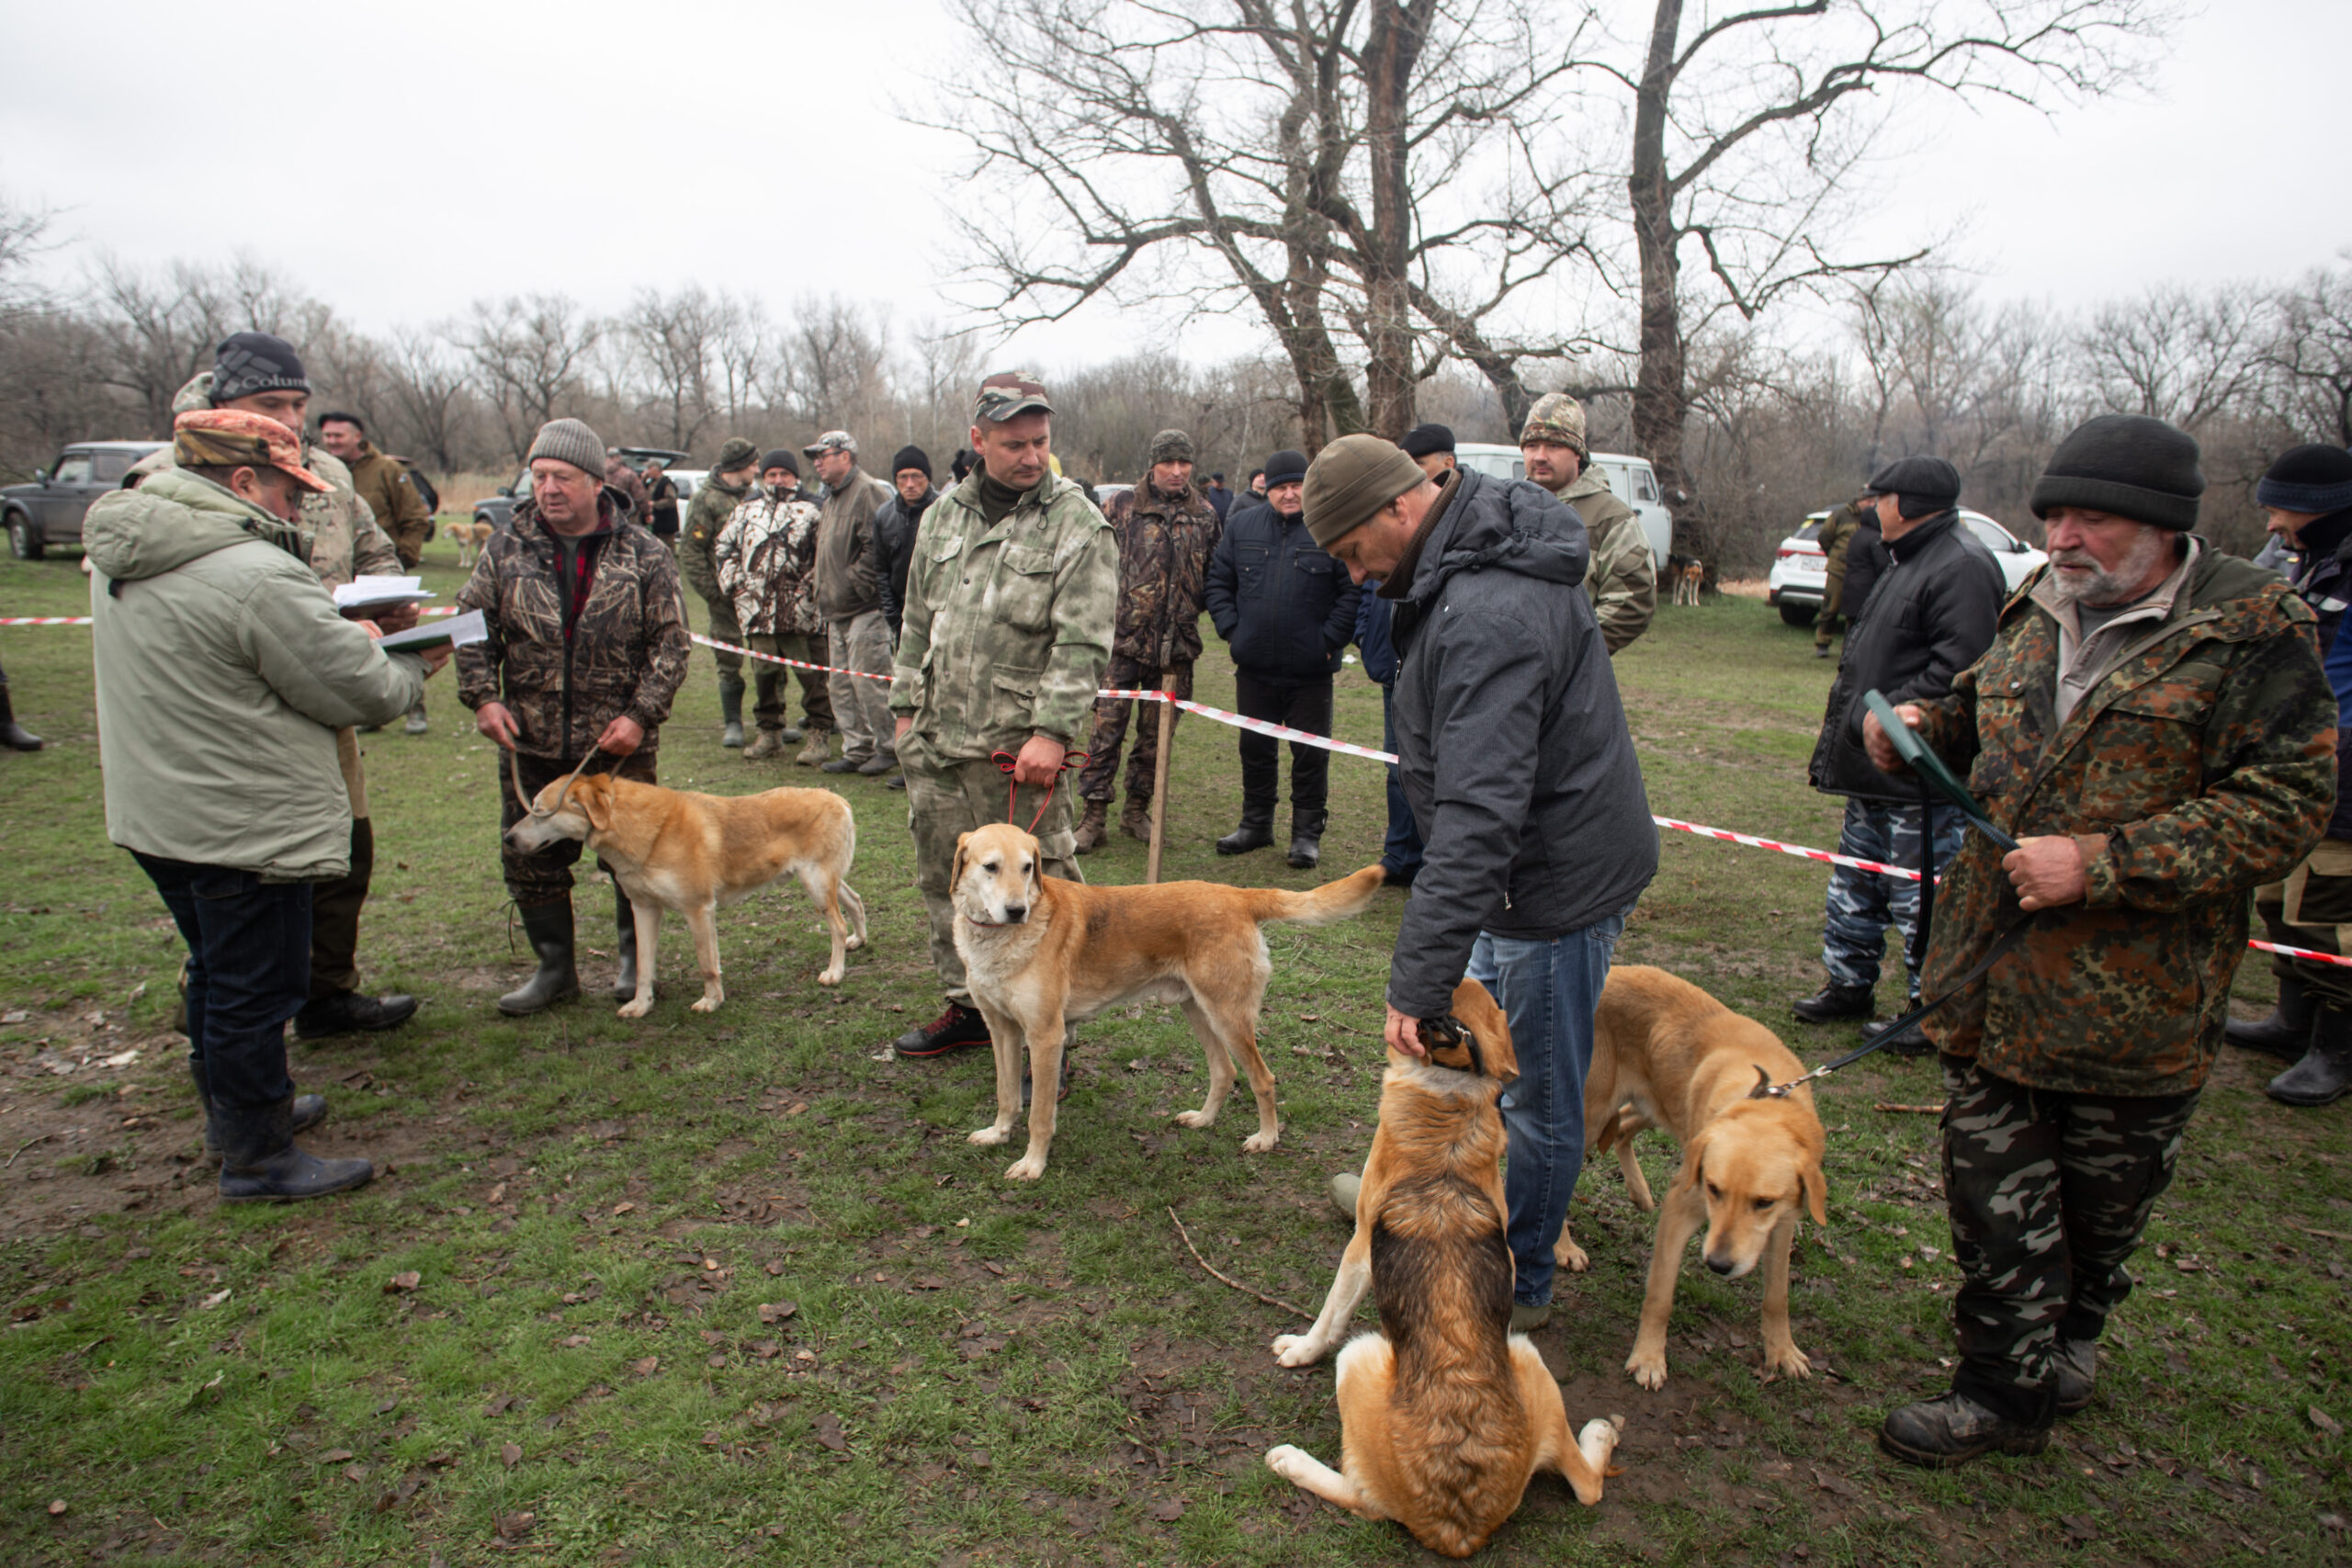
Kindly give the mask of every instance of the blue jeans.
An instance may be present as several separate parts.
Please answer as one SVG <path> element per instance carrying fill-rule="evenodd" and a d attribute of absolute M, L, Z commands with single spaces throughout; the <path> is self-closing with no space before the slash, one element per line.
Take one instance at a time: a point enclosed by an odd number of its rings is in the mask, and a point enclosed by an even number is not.
<path fill-rule="evenodd" d="M 1423 845 L 1409 803 L 1401 785 L 1398 767 L 1393 763 L 1385 765 L 1387 810 L 1386 836 L 1380 864 L 1393 874 L 1409 883 L 1423 863 Z M 1384 733 L 1382 750 L 1395 754 L 1397 747 L 1393 714 L 1394 685 L 1383 684 Z"/>
<path fill-rule="evenodd" d="M 1481 933 L 1475 943 L 1467 973 L 1495 994 L 1509 1023 L 1521 1075 L 1499 1100 L 1510 1145 L 1504 1190 L 1509 1210 L 1508 1238 L 1515 1265 L 1514 1299 L 1522 1305 L 1543 1305 L 1552 1301 L 1555 1246 L 1580 1174 L 1585 1144 L 1584 1095 L 1594 1046 L 1594 1015 L 1626 917 L 1623 912 L 1544 942 Z"/>
<path fill-rule="evenodd" d="M 1880 976 L 1886 931 L 1891 925 L 1901 931 L 1911 1000 L 1919 999 L 1919 973 L 1912 959 L 1913 937 L 1917 922 L 1921 886 L 1917 881 L 1840 866 L 1832 869 L 1826 895 L 1823 960 L 1832 982 L 1842 987 L 1875 987 Z M 1838 846 L 1840 854 L 1917 869 L 1919 863 L 1924 805 L 1899 806 L 1849 798 Z M 1944 874 L 1963 845 L 1967 821 L 1955 807 L 1942 807 L 1933 811 L 1934 857 L 1939 877 Z"/>
<path fill-rule="evenodd" d="M 164 899 L 189 950 L 186 1010 L 191 1061 L 204 1071 L 208 1091 L 216 1104 L 232 1110 L 273 1105 L 294 1095 L 284 1041 L 284 1027 L 309 998 L 312 888 L 311 883 L 265 884 L 254 873 L 154 857 L 131 852 Z"/>

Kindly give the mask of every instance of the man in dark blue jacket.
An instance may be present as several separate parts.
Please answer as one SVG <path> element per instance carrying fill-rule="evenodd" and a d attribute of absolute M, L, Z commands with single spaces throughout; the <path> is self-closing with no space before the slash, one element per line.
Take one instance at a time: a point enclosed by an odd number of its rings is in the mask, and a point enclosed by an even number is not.
<path fill-rule="evenodd" d="M 1600 624 L 1580 585 L 1589 559 L 1588 539 L 1577 513 L 1538 485 L 1458 469 L 1434 483 L 1397 447 L 1367 434 L 1342 437 L 1319 453 L 1306 485 L 1306 514 L 1314 536 L 1359 581 L 1382 577 L 1400 661 L 1393 713 L 1402 783 L 1425 839 L 1425 858 L 1393 954 L 1385 1038 L 1392 1048 L 1421 1055 L 1419 1021 L 1446 1016 L 1454 986 L 1466 972 L 1493 991 L 1508 1018 L 1521 1074 L 1501 1100 L 1509 1137 L 1508 1237 L 1515 1266 L 1513 1331 L 1527 1332 L 1548 1319 L 1557 1238 L 1582 1165 L 1584 1083 L 1592 1055 L 1594 1012 L 1624 919 L 1657 869 L 1657 839 Z M 1333 1194 L 1352 1209 L 1353 1191 L 1336 1182 Z"/>
<path fill-rule="evenodd" d="M 1285 449 L 1268 460 L 1266 504 L 1235 508 L 1211 561 L 1204 597 L 1218 634 L 1228 642 L 1236 667 L 1237 706 L 1243 715 L 1322 736 L 1331 733 L 1334 676 L 1354 634 L 1359 589 L 1314 539 L 1303 521 L 1302 490 L 1308 465 L 1303 453 Z M 1279 742 L 1245 730 L 1239 735 L 1244 801 L 1239 827 L 1216 843 L 1218 854 L 1238 854 L 1273 843 L 1272 824 L 1280 778 Z M 1301 869 L 1316 866 L 1327 818 L 1329 750 L 1292 742 L 1292 840 L 1287 863 Z"/>
<path fill-rule="evenodd" d="M 1383 750 L 1395 753 L 1396 747 L 1394 714 L 1395 683 L 1399 663 L 1392 637 L 1392 604 L 1378 595 L 1379 580 L 1368 578 L 1362 585 L 1354 636 L 1366 674 L 1382 688 L 1384 719 Z M 1385 765 L 1387 826 L 1381 864 L 1388 886 L 1411 886 L 1423 861 L 1423 845 L 1396 764 Z"/>

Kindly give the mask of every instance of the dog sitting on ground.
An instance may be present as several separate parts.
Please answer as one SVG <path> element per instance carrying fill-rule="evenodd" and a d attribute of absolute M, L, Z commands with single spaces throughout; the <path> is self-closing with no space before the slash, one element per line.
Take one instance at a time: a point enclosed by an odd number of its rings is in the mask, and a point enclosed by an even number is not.
<path fill-rule="evenodd" d="M 452 521 L 446 525 L 448 535 L 458 544 L 458 570 L 470 570 L 482 546 L 486 544 L 493 530 L 491 525 L 475 521 Z"/>
<path fill-rule="evenodd" d="M 1594 1054 L 1587 1082 L 1586 1118 L 1591 1156 L 1615 1146 L 1634 1203 L 1645 1212 L 1657 1207 L 1631 1145 L 1635 1134 L 1653 1127 L 1667 1131 L 1680 1145 L 1682 1157 L 1658 1220 L 1636 1344 L 1625 1365 L 1639 1384 L 1654 1391 L 1667 1382 L 1666 1336 L 1684 1248 L 1702 1224 L 1708 1229 L 1703 1258 L 1714 1273 L 1736 1280 L 1764 1262 L 1763 1353 L 1765 1371 L 1806 1378 L 1811 1363 L 1792 1341 L 1788 1324 L 1789 1258 L 1801 1210 L 1826 1224 L 1825 1136 L 1807 1086 L 1778 1098 L 1759 1089 L 1803 1076 L 1801 1062 L 1767 1027 L 1736 1013 L 1698 987 L 1656 967 L 1612 967 L 1597 1010 Z M 1581 1272 L 1589 1262 L 1564 1223 L 1555 1251 L 1558 1264 Z"/>
<path fill-rule="evenodd" d="M 1038 840 L 1008 822 L 961 835 L 951 867 L 955 944 L 966 965 L 968 987 L 993 1042 L 997 1106 L 995 1122 L 969 1134 L 974 1145 L 1006 1143 L 1020 1113 L 1023 1048 L 1035 1084 L 1057 1085 L 1069 1027 L 1133 1000 L 1180 1005 L 1207 1056 L 1210 1080 L 1204 1105 L 1174 1118 L 1187 1127 L 1213 1125 L 1234 1082 L 1238 1057 L 1258 1101 L 1259 1130 L 1242 1145 L 1251 1154 L 1274 1148 L 1280 1135 L 1272 1077 L 1258 1047 L 1255 1023 L 1272 969 L 1260 925 L 1272 920 L 1318 926 L 1349 918 L 1368 907 L 1385 883 L 1377 864 L 1310 892 L 1247 889 L 1198 881 L 1106 888 L 1042 875 Z M 1049 1091 L 1034 1095 L 1026 1155 L 1005 1171 L 1009 1179 L 1035 1180 L 1043 1174 L 1057 1124 L 1057 1098 Z"/>
<path fill-rule="evenodd" d="M 1451 1044 L 1424 1038 L 1427 1060 L 1389 1051 L 1379 1105 L 1379 1121 L 1359 1188 L 1356 1228 L 1317 1324 L 1305 1335 L 1278 1337 L 1272 1347 L 1283 1366 L 1308 1366 L 1330 1351 L 1370 1287 L 1375 1292 L 1381 1331 L 1358 1336 L 1340 1353 L 1335 1374 L 1342 1427 L 1342 1470 L 1336 1472 L 1292 1444 L 1269 1450 L 1268 1466 L 1299 1486 L 1365 1518 L 1396 1518 L 1427 1549 L 1454 1558 L 1476 1552 L 1516 1509 L 1535 1471 L 1558 1469 L 1585 1506 L 1599 1502 L 1623 1418 L 1590 1420 L 1573 1442 L 1560 1390 L 1527 1337 L 1507 1332 L 1513 1282 L 1501 1169 L 1506 1136 L 1496 1100 L 1518 1070 L 1506 1021 L 1484 986 L 1466 979 L 1455 988 L 1452 1012 L 1467 1037 Z"/>
<path fill-rule="evenodd" d="M 637 990 L 618 1016 L 640 1019 L 652 1010 L 660 917 L 666 908 L 683 913 L 694 935 L 704 991 L 692 1010 L 714 1012 L 723 1000 L 715 913 L 788 874 L 797 876 L 825 914 L 831 938 L 830 963 L 818 976 L 820 985 L 838 985 L 844 976 L 846 950 L 865 946 L 867 926 L 862 900 L 844 880 L 854 857 L 856 834 L 853 810 L 842 797 L 822 789 L 778 788 L 737 798 L 679 791 L 609 775 L 591 773 L 548 784 L 508 834 L 520 848 L 532 851 L 564 839 L 579 840 L 607 864 L 633 905 L 638 953 Z M 844 906 L 855 930 L 844 924 Z"/>

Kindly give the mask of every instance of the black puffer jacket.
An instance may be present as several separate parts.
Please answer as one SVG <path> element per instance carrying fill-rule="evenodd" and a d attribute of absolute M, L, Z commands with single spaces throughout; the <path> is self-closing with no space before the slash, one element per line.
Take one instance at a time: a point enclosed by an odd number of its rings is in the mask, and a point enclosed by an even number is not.
<path fill-rule="evenodd" d="M 2007 595 L 2005 579 L 1990 553 L 1949 510 L 1926 520 L 1898 540 L 1887 544 L 1875 530 L 1856 534 L 1849 556 L 1869 541 L 1884 549 L 1892 564 L 1874 587 L 1869 606 L 1849 633 L 1809 770 L 1812 785 L 1824 793 L 1907 804 L 1919 799 L 1917 779 L 1883 773 L 1871 762 L 1860 741 L 1865 694 L 1875 688 L 1894 703 L 1935 701 L 1951 694 L 1954 679 L 1990 647 Z"/>
<path fill-rule="evenodd" d="M 899 635 L 909 570 L 915 538 L 922 515 L 942 493 L 935 488 L 928 488 L 920 502 L 910 507 L 896 491 L 877 509 L 874 520 L 874 536 L 882 575 L 883 608 L 894 640 Z"/>
<path fill-rule="evenodd" d="M 1442 1016 L 1480 931 L 1545 941 L 1628 909 L 1656 874 L 1659 845 L 1605 642 L 1589 600 L 1577 591 L 1589 558 L 1583 524 L 1574 510 L 1537 485 L 1457 469 L 1447 480 L 1416 556 L 1398 567 L 1393 631 L 1400 660 L 1393 706 L 1402 782 L 1427 852 L 1396 940 L 1387 996 L 1391 1005 L 1417 1019 Z"/>
<path fill-rule="evenodd" d="M 1210 561 L 1204 597 L 1217 632 L 1229 643 L 1234 662 L 1258 679 L 1279 682 L 1311 680 L 1340 670 L 1342 652 L 1353 638 L 1359 592 L 1345 570 L 1314 543 L 1300 514 L 1286 519 L 1270 504 L 1236 505 Z"/>

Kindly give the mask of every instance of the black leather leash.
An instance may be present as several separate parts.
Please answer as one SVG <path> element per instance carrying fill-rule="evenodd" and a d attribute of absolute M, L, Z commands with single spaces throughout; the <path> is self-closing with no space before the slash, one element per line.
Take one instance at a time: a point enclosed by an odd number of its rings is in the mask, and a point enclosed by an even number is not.
<path fill-rule="evenodd" d="M 2002 934 L 1984 955 L 1941 997 L 1895 1020 L 1863 1046 L 1783 1084 L 1771 1084 L 1759 1068 L 1760 1083 L 1748 1094 L 1749 1099 L 1785 1098 L 1793 1089 L 1814 1079 L 1825 1077 L 1883 1048 L 1915 1029 L 1931 1014 L 1961 996 L 2022 940 L 2032 917 L 2026 915 Z"/>

